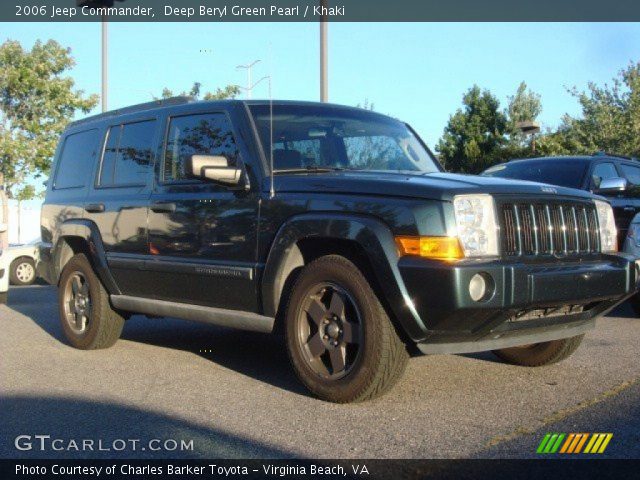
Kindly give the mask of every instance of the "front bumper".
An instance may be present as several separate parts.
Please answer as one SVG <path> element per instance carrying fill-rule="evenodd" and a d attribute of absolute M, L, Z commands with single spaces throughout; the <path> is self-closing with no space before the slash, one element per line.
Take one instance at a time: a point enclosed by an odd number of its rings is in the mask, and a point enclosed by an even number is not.
<path fill-rule="evenodd" d="M 467 260 L 455 263 L 446 263 L 406 257 L 400 260 L 399 269 L 410 299 L 427 332 L 426 338 L 418 344 L 421 350 L 430 353 L 470 352 L 533 343 L 536 338 L 546 341 L 577 335 L 594 326 L 594 320 L 634 293 L 638 287 L 639 274 L 634 257 L 622 254 L 593 256 L 587 259 L 549 259 L 545 261 L 485 261 Z M 468 286 L 471 279 L 477 273 L 489 274 L 495 286 L 493 295 L 485 301 L 477 302 L 470 297 Z"/>

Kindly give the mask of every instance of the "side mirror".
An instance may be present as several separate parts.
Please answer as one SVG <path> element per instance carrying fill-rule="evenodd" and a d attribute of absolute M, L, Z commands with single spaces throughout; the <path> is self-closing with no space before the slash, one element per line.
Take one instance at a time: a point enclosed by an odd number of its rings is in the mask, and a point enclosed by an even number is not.
<path fill-rule="evenodd" d="M 619 177 L 615 177 L 602 180 L 599 186 L 596 190 L 596 193 L 613 193 L 625 191 L 627 188 L 627 180 Z"/>
<path fill-rule="evenodd" d="M 225 156 L 207 155 L 192 155 L 189 160 L 187 167 L 187 173 L 194 177 L 230 186 L 237 186 L 241 183 L 242 177 L 242 169 L 234 166 L 229 166 L 229 161 Z"/>

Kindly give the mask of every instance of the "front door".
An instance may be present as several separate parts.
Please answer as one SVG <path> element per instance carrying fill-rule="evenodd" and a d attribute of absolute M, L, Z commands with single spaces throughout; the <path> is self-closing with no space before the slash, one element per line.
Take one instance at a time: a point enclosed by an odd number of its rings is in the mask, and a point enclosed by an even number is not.
<path fill-rule="evenodd" d="M 250 311 L 257 311 L 257 293 L 255 279 L 255 264 L 257 240 L 258 198 L 256 191 L 233 189 L 220 185 L 190 178 L 185 169 L 187 159 L 193 154 L 224 155 L 233 163 L 241 162 L 230 121 L 225 111 L 169 117 L 157 182 L 151 195 L 149 211 L 149 250 L 151 257 L 145 268 L 151 272 L 153 280 L 149 296 L 178 302 Z"/>

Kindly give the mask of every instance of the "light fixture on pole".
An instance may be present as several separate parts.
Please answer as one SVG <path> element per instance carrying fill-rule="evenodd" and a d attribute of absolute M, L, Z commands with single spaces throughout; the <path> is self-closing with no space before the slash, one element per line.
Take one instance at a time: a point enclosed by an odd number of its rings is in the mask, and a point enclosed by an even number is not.
<path fill-rule="evenodd" d="M 534 154 L 536 150 L 535 135 L 540 132 L 540 126 L 538 122 L 532 121 L 521 121 L 516 123 L 516 127 L 526 136 L 531 136 L 531 145 L 532 151 Z"/>
<path fill-rule="evenodd" d="M 252 85 L 252 67 L 261 61 L 258 59 L 249 64 L 241 65 L 236 66 L 236 70 L 243 69 L 247 69 L 247 87 L 242 89 L 246 90 L 248 99 L 252 99 L 252 90 L 254 85 Z M 258 84 L 262 79 L 255 83 Z"/>

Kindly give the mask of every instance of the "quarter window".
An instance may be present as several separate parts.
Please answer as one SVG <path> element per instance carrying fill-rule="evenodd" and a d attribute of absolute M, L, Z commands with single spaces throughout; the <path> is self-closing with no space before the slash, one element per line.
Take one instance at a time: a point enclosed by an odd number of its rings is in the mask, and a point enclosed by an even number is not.
<path fill-rule="evenodd" d="M 209 155 L 223 155 L 227 157 L 230 165 L 236 165 L 238 156 L 237 147 L 233 136 L 230 122 L 224 113 L 185 116 L 172 118 L 169 127 L 164 156 L 164 182 L 182 181 L 190 178 L 186 171 L 187 159 L 192 155 L 198 154 Z"/>
<path fill-rule="evenodd" d="M 110 127 L 103 157 L 99 185 L 104 186 L 137 185 L 143 185 L 147 183 L 151 169 L 153 153 L 153 141 L 155 132 L 156 120 L 121 125 Z"/>
<path fill-rule="evenodd" d="M 67 136 L 64 142 L 60 156 L 59 163 L 54 184 L 54 189 L 77 188 L 85 186 L 93 166 L 98 140 L 98 131 L 94 129 Z"/>

